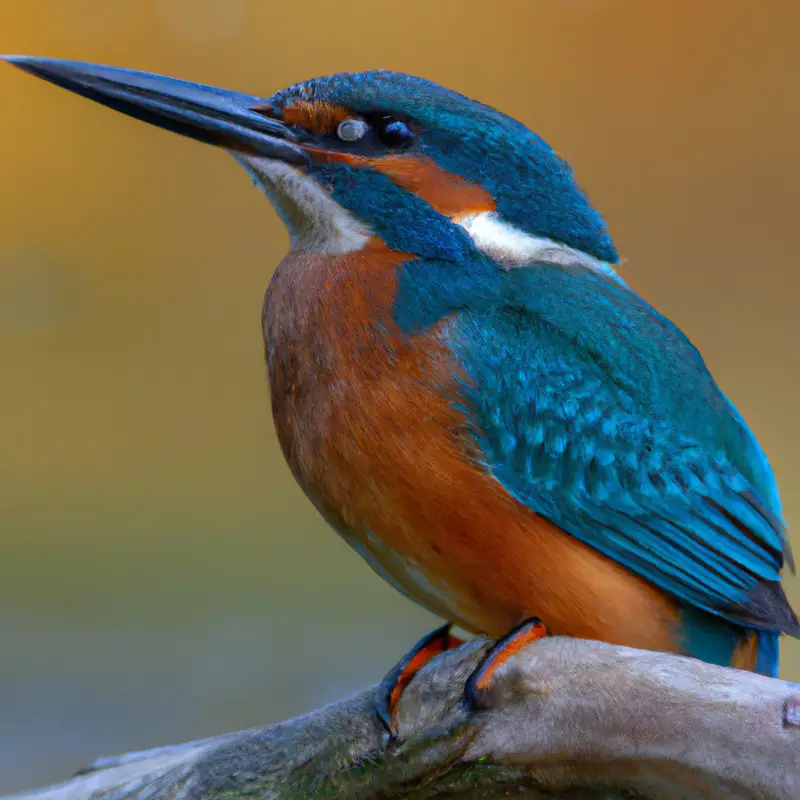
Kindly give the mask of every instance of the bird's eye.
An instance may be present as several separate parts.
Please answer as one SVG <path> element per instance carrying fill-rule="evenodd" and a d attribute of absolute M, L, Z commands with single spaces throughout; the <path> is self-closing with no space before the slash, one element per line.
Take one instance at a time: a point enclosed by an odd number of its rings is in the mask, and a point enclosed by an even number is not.
<path fill-rule="evenodd" d="M 347 119 L 338 124 L 337 131 L 337 135 L 340 140 L 347 142 L 354 142 L 360 140 L 368 132 L 368 126 L 366 122 L 358 119 Z"/>
<path fill-rule="evenodd" d="M 394 117 L 388 115 L 381 118 L 380 123 L 377 128 L 378 137 L 386 146 L 394 148 L 401 148 L 409 146 L 414 141 L 414 134 L 407 123 Z"/>

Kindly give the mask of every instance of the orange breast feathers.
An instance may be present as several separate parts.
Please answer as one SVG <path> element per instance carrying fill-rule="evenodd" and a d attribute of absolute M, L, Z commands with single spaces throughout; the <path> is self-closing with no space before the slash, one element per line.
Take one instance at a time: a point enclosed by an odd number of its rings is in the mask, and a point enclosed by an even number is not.
<path fill-rule="evenodd" d="M 264 319 L 274 418 L 281 445 L 296 478 L 319 509 L 383 576 L 431 611 L 472 631 L 500 637 L 522 618 L 535 613 L 556 632 L 659 650 L 681 650 L 674 633 L 678 610 L 664 594 L 515 501 L 479 464 L 463 416 L 454 408 L 456 368 L 435 330 L 416 336 L 404 337 L 392 321 L 391 311 L 399 264 L 408 257 L 388 250 L 381 242 L 371 242 L 364 250 L 335 257 L 295 251 L 279 266 L 265 300 Z"/>

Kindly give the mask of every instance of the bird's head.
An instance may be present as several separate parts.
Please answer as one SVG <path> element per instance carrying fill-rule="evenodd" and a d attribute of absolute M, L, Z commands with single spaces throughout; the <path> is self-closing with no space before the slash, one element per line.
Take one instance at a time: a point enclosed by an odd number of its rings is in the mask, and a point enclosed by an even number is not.
<path fill-rule="evenodd" d="M 295 246 L 339 253 L 357 249 L 376 235 L 392 249 L 422 258 L 455 259 L 467 248 L 476 246 L 499 260 L 522 258 L 546 248 L 580 252 L 601 264 L 617 262 L 617 253 L 603 221 L 574 180 L 570 167 L 547 144 L 519 122 L 491 108 L 426 80 L 388 71 L 337 74 L 300 83 L 266 98 L 234 92 L 141 72 L 79 62 L 13 56 L 6 59 L 27 72 L 147 122 L 231 151 L 265 190 L 288 226 Z"/>

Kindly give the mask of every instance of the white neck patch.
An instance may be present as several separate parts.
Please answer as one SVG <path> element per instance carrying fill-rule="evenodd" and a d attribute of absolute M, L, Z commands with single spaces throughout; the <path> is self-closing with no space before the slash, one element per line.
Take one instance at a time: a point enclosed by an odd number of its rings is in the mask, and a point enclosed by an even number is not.
<path fill-rule="evenodd" d="M 582 267 L 612 278 L 621 283 L 625 283 L 610 263 L 598 260 L 586 253 L 549 239 L 529 234 L 503 220 L 497 213 L 492 211 L 467 215 L 455 221 L 464 228 L 472 239 L 476 247 L 505 269 L 511 269 L 529 266 L 535 263 L 544 263 L 567 267 Z"/>
<path fill-rule="evenodd" d="M 245 167 L 253 179 L 266 193 L 289 230 L 292 248 L 327 254 L 343 254 L 361 250 L 372 235 L 368 227 L 332 198 L 316 180 L 290 165 L 278 160 L 233 154 L 237 161 Z"/>

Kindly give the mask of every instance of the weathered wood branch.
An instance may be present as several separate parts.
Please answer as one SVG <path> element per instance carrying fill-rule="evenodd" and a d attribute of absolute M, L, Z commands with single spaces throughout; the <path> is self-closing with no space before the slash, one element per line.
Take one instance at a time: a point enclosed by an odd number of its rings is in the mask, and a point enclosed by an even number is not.
<path fill-rule="evenodd" d="M 81 798 L 285 798 L 366 800 L 376 798 L 496 798 L 508 796 L 538 798 L 725 798 L 795 800 L 800 797 L 800 699 L 796 685 L 676 657 L 563 638 L 553 638 L 536 643 L 504 666 L 493 680 L 490 709 L 472 712 L 462 703 L 463 684 L 487 642 L 478 639 L 434 661 L 417 676 L 400 702 L 399 740 L 391 745 L 373 712 L 374 688 L 285 723 L 171 747 L 100 760 L 64 784 L 17 796 L 15 800 L 77 800 Z"/>

